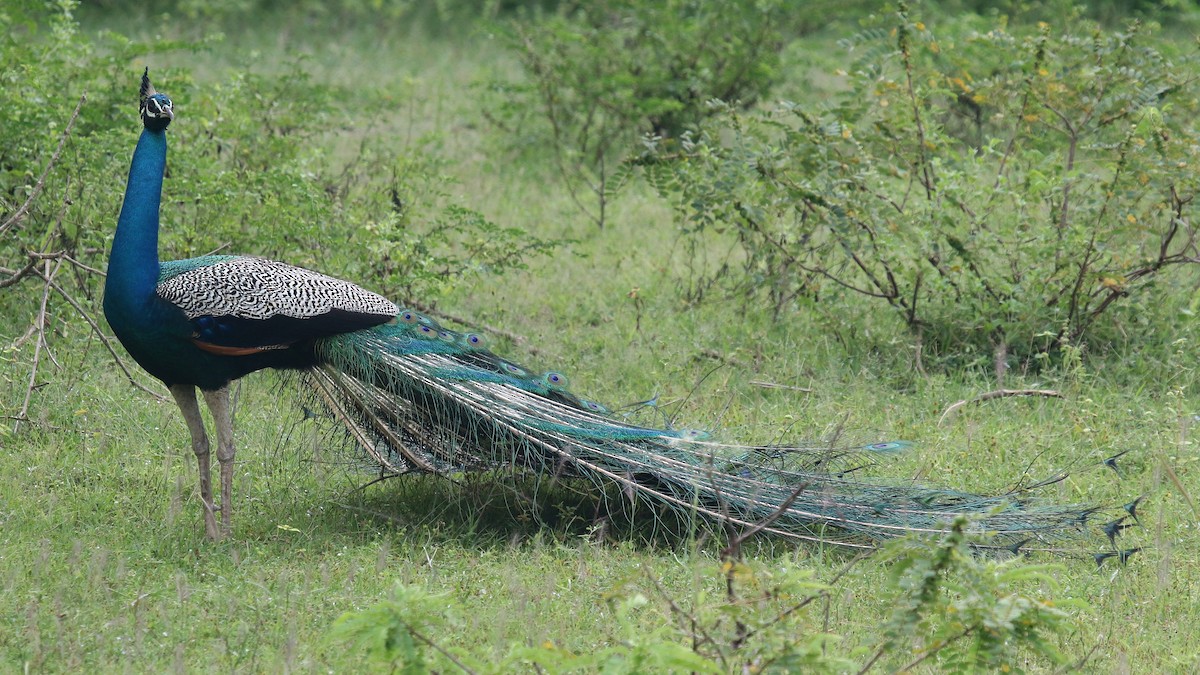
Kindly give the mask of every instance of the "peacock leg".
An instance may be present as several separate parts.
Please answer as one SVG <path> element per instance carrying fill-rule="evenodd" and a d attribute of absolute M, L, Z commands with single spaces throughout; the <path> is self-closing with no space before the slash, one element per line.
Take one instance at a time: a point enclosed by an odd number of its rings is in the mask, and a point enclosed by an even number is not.
<path fill-rule="evenodd" d="M 200 497 L 203 504 L 205 528 L 208 538 L 215 540 L 219 537 L 214 511 L 210 465 L 210 447 L 193 385 L 176 384 L 169 388 L 184 418 L 191 436 L 192 448 L 197 458 L 200 477 Z"/>
<path fill-rule="evenodd" d="M 217 456 L 220 469 L 221 491 L 221 504 L 220 508 L 223 533 L 227 535 L 231 532 L 233 465 L 235 452 L 229 390 L 227 386 L 217 390 L 203 392 L 208 406 L 213 415 L 217 445 Z"/>

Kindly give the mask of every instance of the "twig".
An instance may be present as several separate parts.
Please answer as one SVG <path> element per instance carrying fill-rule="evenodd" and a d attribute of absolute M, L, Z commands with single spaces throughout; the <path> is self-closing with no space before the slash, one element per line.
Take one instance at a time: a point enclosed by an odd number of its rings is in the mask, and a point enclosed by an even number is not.
<path fill-rule="evenodd" d="M 680 607 L 657 579 L 647 569 L 646 577 L 655 587 L 661 596 L 667 601 L 670 608 L 675 614 L 687 619 L 693 632 L 693 652 L 697 651 L 700 644 L 705 643 L 712 645 L 717 651 L 717 655 L 723 666 L 726 664 L 726 657 L 718 642 L 714 639 L 692 613 L 687 611 Z M 696 642 L 695 634 L 699 635 L 703 642 Z"/>
<path fill-rule="evenodd" d="M 0 235 L 18 223 L 25 216 L 34 200 L 43 190 L 47 176 L 59 159 L 62 151 L 86 99 L 86 91 L 81 97 L 62 134 L 58 146 L 27 199 L 10 218 L 0 225 Z"/>
<path fill-rule="evenodd" d="M 784 610 L 769 621 L 760 625 L 746 634 L 745 639 L 749 639 L 758 633 L 774 625 L 803 608 L 812 602 L 823 597 L 828 597 L 829 593 L 826 588 L 812 594 L 790 607 Z M 832 577 L 828 583 L 831 587 L 839 582 L 855 565 L 873 554 L 875 550 L 863 550 L 856 555 Z"/>
<path fill-rule="evenodd" d="M 1169 462 L 1165 452 L 1160 450 L 1160 461 L 1163 469 L 1182 497 L 1189 506 L 1195 518 L 1200 521 L 1200 510 L 1181 480 Z"/>
<path fill-rule="evenodd" d="M 19 337 L 10 344 L 9 349 L 15 351 L 21 349 L 28 340 L 37 332 L 37 324 L 31 323 L 28 329 Z"/>
<path fill-rule="evenodd" d="M 1059 668 L 1054 671 L 1055 675 L 1060 673 L 1075 672 L 1081 672 L 1086 664 L 1100 647 L 1102 643 L 1098 641 L 1087 651 L 1081 659 L 1071 664 L 1067 664 Z"/>
<path fill-rule="evenodd" d="M 735 358 L 727 356 L 713 349 L 700 349 L 700 355 L 707 358 L 732 365 L 743 370 L 753 370 L 753 368 L 748 364 Z"/>
<path fill-rule="evenodd" d="M 416 630 L 409 624 L 405 624 L 406 628 L 411 635 L 436 650 L 449 660 L 456 666 L 464 672 L 474 675 L 474 671 L 442 647 Z"/>
<path fill-rule="evenodd" d="M 898 669 L 896 672 L 909 672 L 918 665 L 930 657 L 938 653 L 947 647 L 950 643 L 955 642 L 969 635 L 978 628 L 981 624 L 974 624 L 965 628 L 958 634 L 950 638 L 940 641 L 932 647 L 924 651 L 911 661 Z"/>
<path fill-rule="evenodd" d="M 738 556 L 741 546 L 747 539 L 769 527 L 787 511 L 809 484 L 805 483 L 795 489 L 773 512 L 757 522 L 750 528 L 737 536 L 722 550 L 721 555 L 722 559 L 730 559 Z"/>
<path fill-rule="evenodd" d="M 32 251 L 28 251 L 28 256 L 34 261 L 46 259 L 61 260 L 65 260 L 76 266 L 90 273 L 95 274 L 103 278 L 108 277 L 105 271 L 89 266 L 75 259 L 64 251 L 61 250 L 53 253 L 44 253 Z"/>
<path fill-rule="evenodd" d="M 874 664 L 886 653 L 888 644 L 886 643 L 879 647 L 879 648 L 861 669 L 859 670 L 857 675 L 863 675 L 873 668 Z"/>
<path fill-rule="evenodd" d="M 782 384 L 765 381 L 756 380 L 752 380 L 748 382 L 751 385 L 769 389 L 783 389 L 801 392 L 810 393 L 814 391 L 813 388 Z"/>
<path fill-rule="evenodd" d="M 9 277 L 0 281 L 0 289 L 16 284 L 25 277 L 31 274 L 38 261 L 36 258 L 32 258 L 21 270 L 12 271 Z M 3 270 L 7 272 L 9 270 Z"/>
<path fill-rule="evenodd" d="M 57 273 L 59 265 L 56 265 L 53 272 L 50 271 L 50 261 L 45 261 L 46 272 L 44 277 L 46 281 L 40 306 L 35 325 L 37 326 L 33 359 L 29 379 L 22 406 L 16 417 L 18 418 L 13 427 L 13 434 L 18 433 L 22 421 L 27 415 L 32 395 L 35 388 L 36 378 L 39 366 L 41 353 L 45 340 L 45 333 L 46 313 L 53 275 Z"/>
<path fill-rule="evenodd" d="M 134 377 L 112 345 L 111 341 L 103 332 L 95 321 L 71 295 L 51 278 L 46 279 L 49 288 L 54 290 L 70 304 L 89 325 L 94 333 L 100 340 L 133 386 L 149 394 L 161 403 L 168 400 L 165 396 L 139 383 Z M 40 272 L 34 272 L 41 276 Z"/>
<path fill-rule="evenodd" d="M 1034 389 L 998 389 L 977 396 L 971 399 L 961 400 L 947 407 L 943 414 L 940 418 L 938 424 L 940 426 L 962 407 L 968 404 L 978 403 L 998 398 L 1025 396 L 1036 396 L 1056 398 L 1062 398 L 1062 394 L 1056 390 Z"/>

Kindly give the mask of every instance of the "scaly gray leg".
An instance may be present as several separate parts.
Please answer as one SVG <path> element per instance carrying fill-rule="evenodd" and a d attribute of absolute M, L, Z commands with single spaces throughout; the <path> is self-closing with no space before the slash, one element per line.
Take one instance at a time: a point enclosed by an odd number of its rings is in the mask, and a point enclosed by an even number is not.
<path fill-rule="evenodd" d="M 220 508 L 223 534 L 231 533 L 231 519 L 232 511 L 231 502 L 235 449 L 233 436 L 232 416 L 229 387 L 224 387 L 214 391 L 203 391 L 208 406 L 213 416 L 217 443 L 217 456 L 220 468 L 221 492 L 221 504 Z"/>
<path fill-rule="evenodd" d="M 206 535 L 215 541 L 220 537 L 214 513 L 210 465 L 210 446 L 197 400 L 194 387 L 190 385 L 172 385 L 170 390 L 184 418 L 191 436 L 192 449 L 197 458 L 200 477 L 200 497 L 203 504 Z"/>

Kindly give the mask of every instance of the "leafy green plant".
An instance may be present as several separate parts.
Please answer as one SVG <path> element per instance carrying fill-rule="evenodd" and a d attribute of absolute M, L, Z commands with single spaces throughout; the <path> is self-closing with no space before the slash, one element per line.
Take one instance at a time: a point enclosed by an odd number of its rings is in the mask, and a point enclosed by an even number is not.
<path fill-rule="evenodd" d="M 512 227 L 500 227 L 449 194 L 450 179 L 438 169 L 438 159 L 419 151 L 376 147 L 368 129 L 359 152 L 340 164 L 316 140 L 341 128 L 351 100 L 360 125 L 374 122 L 360 117 L 363 109 L 388 110 L 387 93 L 354 92 L 313 82 L 303 56 L 285 63 L 274 76 L 239 71 L 215 84 L 198 85 L 186 71 L 156 67 L 153 80 L 175 100 L 178 120 L 170 129 L 171 146 L 164 188 L 160 247 L 163 260 L 223 251 L 261 255 L 347 277 L 389 293 L 398 301 L 434 301 L 468 274 L 497 274 L 524 264 L 525 257 L 548 251 L 553 245 Z M 83 320 L 74 336 L 94 335 L 119 359 L 98 311 L 101 279 L 137 134 L 136 96 L 140 64 L 157 51 L 206 49 L 210 42 L 136 41 L 111 33 L 92 39 L 77 28 L 74 2 L 64 0 L 53 7 L 20 2 L 0 15 L 10 29 L 0 43 L 0 102 L 7 122 L 0 130 L 0 310 L 5 325 L 32 327 L 15 347 L 32 346 L 16 359 L 29 362 L 30 376 L 25 399 L 15 418 L 25 419 L 47 335 L 68 334 L 70 322 Z"/>
<path fill-rule="evenodd" d="M 1033 586 L 1057 590 L 1058 586 L 1051 573 L 1062 566 L 1024 564 L 1018 557 L 1002 562 L 981 558 L 970 550 L 969 521 L 960 517 L 939 542 L 900 542 L 884 556 L 893 560 L 892 573 L 896 591 L 891 618 L 886 627 L 886 639 L 867 666 L 889 651 L 903 650 L 913 640 L 919 641 L 914 658 L 898 670 L 906 671 L 929 659 L 935 659 L 940 671 L 951 672 L 1022 672 L 1015 651 L 1025 648 L 1057 665 L 1066 660 L 1051 638 L 1070 629 L 1070 616 L 1061 608 L 1068 605 L 1029 595 L 1021 589 Z"/>
<path fill-rule="evenodd" d="M 452 291 L 467 274 L 500 274 L 511 269 L 524 269 L 528 258 L 550 253 L 559 244 L 531 235 L 521 228 L 500 226 L 478 211 L 455 203 L 449 192 L 454 181 L 443 172 L 436 159 L 422 156 L 396 157 L 390 163 L 391 177 L 386 187 L 363 204 L 355 205 L 358 241 L 366 242 L 365 263 L 355 273 L 378 281 L 392 296 L 417 300 L 437 297 Z"/>
<path fill-rule="evenodd" d="M 1030 31 L 1012 32 L 976 16 L 948 22 L 938 31 L 911 17 L 903 4 L 897 14 L 883 18 L 844 43 L 852 60 L 843 70 L 846 90 L 825 103 L 788 103 L 759 115 L 717 104 L 719 115 L 678 146 L 657 148 L 658 162 L 645 167 L 652 184 L 676 203 L 685 231 L 695 238 L 722 232 L 740 254 L 689 287 L 694 300 L 721 278 L 750 298 L 766 294 L 779 315 L 799 305 L 838 314 L 841 306 L 887 308 L 917 344 L 933 354 L 993 355 L 999 364 L 1011 357 L 1027 362 L 1057 353 L 1062 346 L 1101 342 L 1142 323 L 1167 286 L 1165 273 L 1195 264 L 1197 252 L 1193 208 L 1197 187 L 1196 101 L 1187 67 L 1194 57 L 1165 42 L 1154 43 L 1136 22 L 1123 31 L 1107 31 L 1078 19 L 1062 30 L 1044 24 Z"/>
<path fill-rule="evenodd" d="M 330 631 L 329 639 L 361 654 L 370 663 L 390 666 L 394 672 L 419 674 L 429 672 L 431 661 L 427 652 L 436 645 L 430 637 L 445 622 L 443 598 L 397 582 L 393 588 L 391 596 L 363 610 L 345 613 L 335 621 Z"/>
<path fill-rule="evenodd" d="M 748 106 L 760 98 L 776 78 L 782 40 L 781 23 L 788 16 L 785 3 L 774 0 L 670 0 L 663 2 L 585 0 L 562 7 L 557 13 L 509 23 L 508 41 L 524 69 L 525 81 L 496 83 L 502 102 L 489 114 L 510 132 L 515 132 L 522 116 L 532 114 L 539 137 L 549 139 L 557 170 L 577 205 L 601 228 L 605 223 L 608 202 L 629 175 L 623 162 L 640 151 L 636 140 L 644 134 L 671 140 L 710 114 L 705 102 L 714 97 Z"/>
<path fill-rule="evenodd" d="M 905 659 L 901 672 L 931 660 L 944 672 L 1019 671 L 1030 653 L 1058 666 L 1066 662 L 1054 639 L 1071 628 L 1070 602 L 1057 602 L 1045 594 L 1059 589 L 1054 577 L 1060 565 L 1029 564 L 1017 556 L 1003 562 L 984 558 L 971 549 L 970 521 L 960 517 L 943 537 L 935 540 L 909 539 L 890 546 L 875 562 L 890 566 L 890 614 L 879 645 L 861 666 L 837 652 L 838 636 L 830 634 L 815 610 L 845 599 L 834 589 L 867 555 L 855 556 L 825 584 L 814 579 L 812 571 L 788 565 L 772 566 L 742 556 L 739 543 L 727 548 L 709 576 L 698 576 L 687 594 L 671 593 L 651 573 L 633 576 L 603 595 L 606 635 L 597 636 L 602 646 L 586 651 L 572 650 L 550 641 L 538 645 L 512 644 L 499 663 L 483 666 L 488 658 L 470 645 L 438 643 L 439 631 L 461 623 L 451 599 L 398 583 L 392 595 L 364 609 L 346 613 L 333 626 L 328 637 L 333 644 L 345 646 L 372 664 L 418 673 L 420 668 L 456 668 L 465 672 L 509 672 L 534 667 L 545 673 L 598 672 L 618 674 L 648 672 L 867 672 L 890 659 Z"/>

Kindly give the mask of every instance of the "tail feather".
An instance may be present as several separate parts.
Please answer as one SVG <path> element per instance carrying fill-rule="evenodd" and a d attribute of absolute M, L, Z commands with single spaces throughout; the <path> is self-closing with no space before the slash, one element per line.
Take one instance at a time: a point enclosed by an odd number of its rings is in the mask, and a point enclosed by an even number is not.
<path fill-rule="evenodd" d="M 308 376 L 320 399 L 382 470 L 394 473 L 445 473 L 516 468 L 542 476 L 573 476 L 618 487 L 631 497 L 789 538 L 866 548 L 905 534 L 945 532 L 956 515 L 969 514 L 983 547 L 1016 551 L 1053 547 L 1056 540 L 1082 531 L 1095 509 L 1086 506 L 1043 503 L 1033 491 L 1050 480 L 995 496 L 916 486 L 891 485 L 855 480 L 849 475 L 878 457 L 906 449 L 903 442 L 846 447 L 740 446 L 717 443 L 702 431 L 655 428 L 627 423 L 567 389 L 565 378 L 556 373 L 537 374 L 488 352 L 477 336 L 449 331 L 415 312 L 404 311 L 397 322 L 322 340 L 317 347 L 321 362 Z"/>

